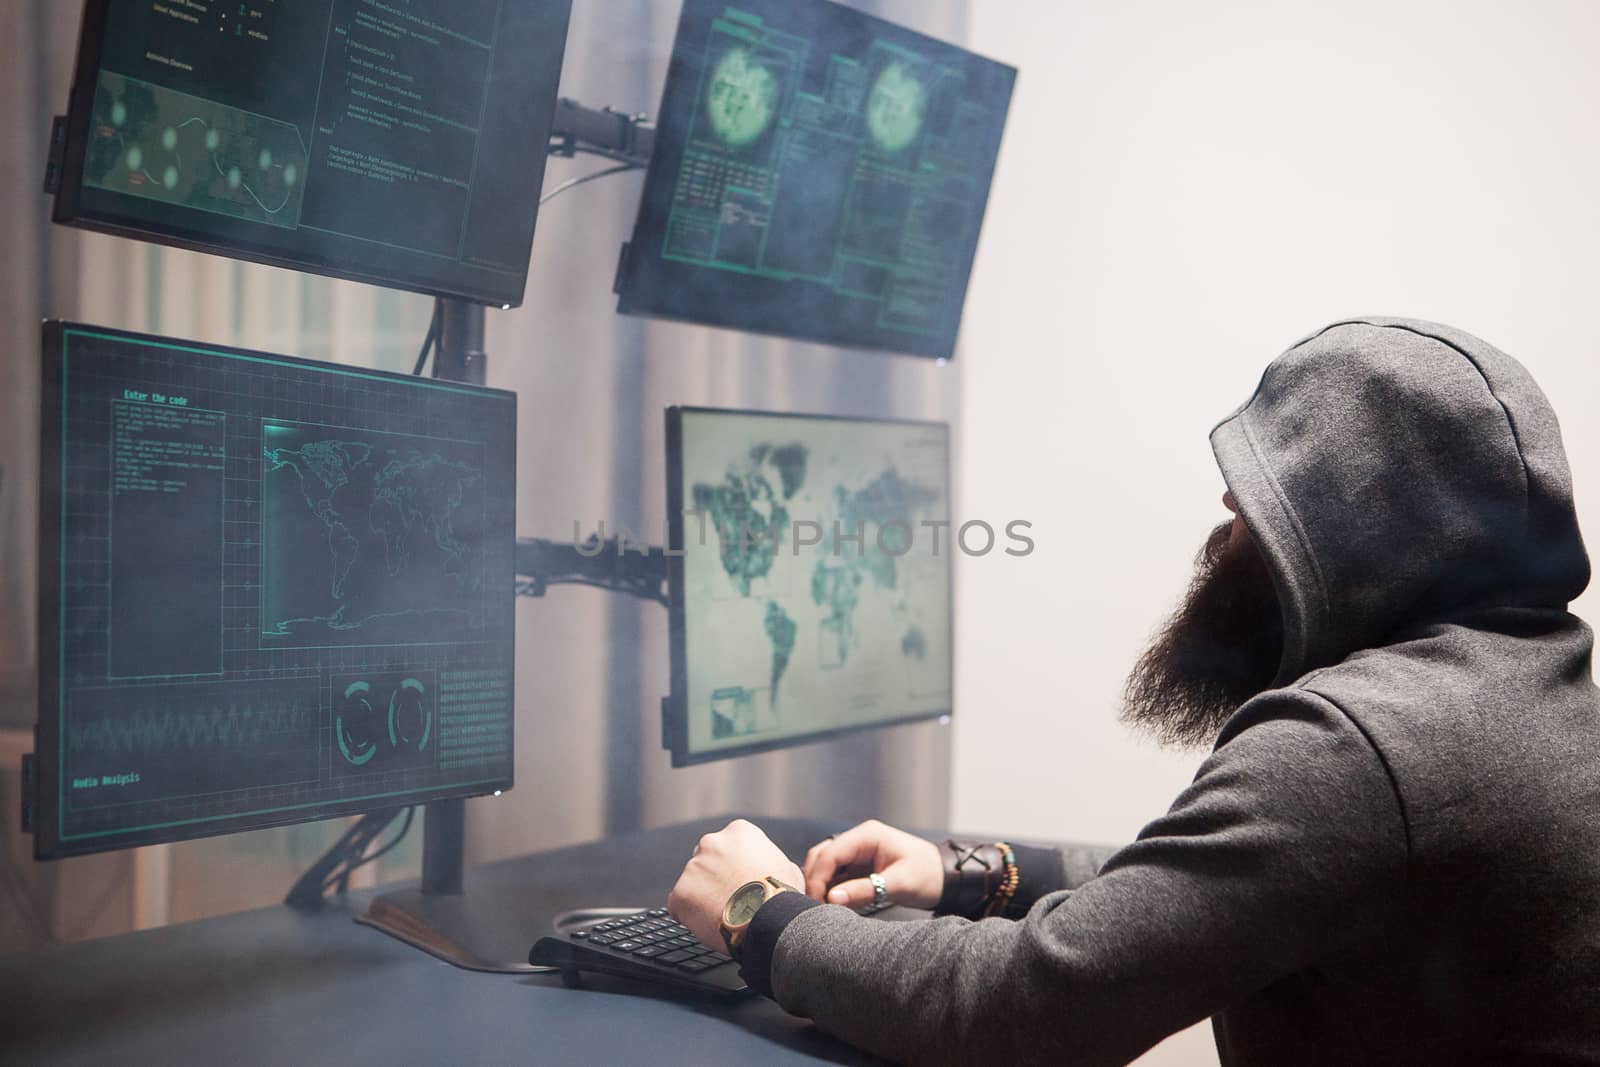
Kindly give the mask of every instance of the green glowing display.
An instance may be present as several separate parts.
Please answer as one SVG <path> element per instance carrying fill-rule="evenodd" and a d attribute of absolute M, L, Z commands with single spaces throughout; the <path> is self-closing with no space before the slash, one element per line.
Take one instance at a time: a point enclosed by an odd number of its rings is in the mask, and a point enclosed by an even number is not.
<path fill-rule="evenodd" d="M 886 153 L 897 153 L 909 146 L 916 138 L 922 127 L 927 105 L 927 92 L 922 83 L 899 60 L 889 62 L 880 74 L 872 88 L 867 107 L 867 127 L 874 143 Z"/>
<path fill-rule="evenodd" d="M 405 678 L 390 698 L 387 723 L 389 739 L 392 746 L 413 745 L 419 752 L 426 749 L 432 726 L 432 718 L 424 701 L 425 688 L 421 682 L 414 678 Z"/>
<path fill-rule="evenodd" d="M 707 103 L 708 113 L 713 130 L 720 140 L 733 147 L 743 147 L 756 141 L 769 127 L 778 111 L 780 91 L 779 82 L 770 69 L 758 62 L 746 48 L 736 47 L 727 52 L 717 64 L 713 72 Z"/>
<path fill-rule="evenodd" d="M 370 684 L 362 681 L 351 684 L 344 692 L 346 707 L 335 719 L 335 733 L 341 753 L 350 764 L 360 766 L 370 761 L 377 752 L 377 747 L 370 735 L 370 721 L 374 714 L 369 698 Z"/>
<path fill-rule="evenodd" d="M 92 187 L 286 228 L 298 226 L 307 157 L 298 128 L 281 120 L 136 79 L 103 71 L 99 76 L 93 106 L 93 136 L 86 152 L 84 182 Z"/>
<path fill-rule="evenodd" d="M 55 693 L 40 720 L 51 776 L 39 825 L 48 832 L 45 854 L 63 854 L 280 824 L 384 806 L 384 798 L 430 799 L 509 786 L 513 730 L 511 618 L 491 591 L 509 587 L 514 523 L 514 400 L 473 387 L 50 323 L 45 331 L 43 381 L 53 390 L 39 435 L 57 461 L 39 472 L 62 504 L 49 510 L 60 532 L 41 541 L 46 576 L 58 575 L 59 620 L 40 631 Z M 134 146 L 157 184 L 170 165 L 187 184 L 200 140 L 199 124 L 177 125 L 178 150 L 166 158 L 158 128 Z M 304 414 L 307 397 L 355 425 L 330 427 L 282 418 L 285 408 Z M 261 630 L 228 611 L 261 603 Z M 92 591 L 75 577 L 91 570 L 102 579 Z M 254 477 L 225 478 L 246 463 Z"/>
<path fill-rule="evenodd" d="M 824 341 L 938 356 L 950 355 L 1015 72 L 979 57 L 821 0 L 685 0 L 684 33 L 663 100 L 663 129 L 687 132 L 652 170 L 630 253 L 618 281 L 621 310 Z"/>

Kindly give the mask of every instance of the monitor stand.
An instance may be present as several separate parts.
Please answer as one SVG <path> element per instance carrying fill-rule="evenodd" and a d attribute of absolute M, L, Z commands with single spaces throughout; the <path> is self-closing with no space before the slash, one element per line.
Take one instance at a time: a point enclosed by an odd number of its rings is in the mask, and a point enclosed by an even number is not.
<path fill-rule="evenodd" d="M 356 919 L 461 968 L 502 974 L 550 970 L 528 964 L 526 955 L 533 942 L 552 929 L 555 919 L 525 887 L 509 884 L 480 884 L 469 894 L 464 879 L 464 798 L 434 801 L 425 805 L 422 875 L 418 888 L 379 893 Z M 630 551 L 615 538 L 581 546 L 519 540 L 517 550 L 518 595 L 542 596 L 550 584 L 575 583 L 602 587 L 665 604 L 666 558 L 660 547 Z M 547 149 L 550 154 L 569 158 L 580 152 L 640 166 L 648 166 L 654 145 L 654 127 L 645 116 L 590 108 L 563 97 L 559 102 Z M 438 301 L 434 377 L 481 385 L 486 382 L 486 317 L 483 305 L 443 298 Z M 393 810 L 368 814 L 296 884 L 285 903 L 308 910 L 323 906 L 324 880 L 346 857 L 350 841 L 364 837 L 369 842 L 399 812 Z"/>
<path fill-rule="evenodd" d="M 355 921 L 375 928 L 451 964 L 469 970 L 502 973 L 527 973 L 546 969 L 528 964 L 527 951 L 548 925 L 548 917 L 540 915 L 532 893 L 481 891 L 468 895 L 464 881 L 464 800 L 454 799 L 427 804 L 424 814 L 423 876 L 418 888 L 392 891 L 376 895 Z"/>
<path fill-rule="evenodd" d="M 424 807 L 422 875 L 417 888 L 389 891 L 375 896 L 355 921 L 373 927 L 453 965 L 471 970 L 499 973 L 527 973 L 550 970 L 527 963 L 527 953 L 533 942 L 559 925 L 557 917 L 530 887 L 487 878 L 468 887 L 464 874 L 465 799 L 457 798 L 430 802 Z M 517 593 L 541 597 L 551 585 L 580 584 L 633 595 L 649 602 L 667 604 L 667 554 L 661 547 L 629 548 L 627 539 L 592 539 L 581 546 L 520 538 L 516 548 Z M 351 841 L 372 841 L 400 812 L 399 808 L 366 814 L 292 889 L 285 903 L 306 911 L 323 907 L 325 883 L 351 852 Z"/>
<path fill-rule="evenodd" d="M 514 974 L 549 969 L 528 964 L 526 953 L 536 939 L 553 929 L 557 919 L 528 887 L 501 883 L 475 885 L 469 893 L 464 882 L 464 800 L 430 802 L 425 808 L 422 877 L 418 888 L 388 892 L 375 897 L 356 921 L 376 928 L 452 964 L 472 970 Z M 667 555 L 661 547 L 630 547 L 626 538 L 592 539 L 581 546 L 541 540 L 520 538 L 515 551 L 519 595 L 542 596 L 551 585 L 578 584 L 629 594 L 650 602 L 667 604 Z"/>

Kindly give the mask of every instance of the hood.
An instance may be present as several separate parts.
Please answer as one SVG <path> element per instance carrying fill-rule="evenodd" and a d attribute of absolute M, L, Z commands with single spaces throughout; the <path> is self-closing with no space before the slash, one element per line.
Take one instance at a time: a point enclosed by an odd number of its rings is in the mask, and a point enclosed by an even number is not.
<path fill-rule="evenodd" d="M 1562 609 L 1588 585 L 1589 565 L 1573 506 L 1570 475 L 1554 410 L 1526 370 L 1515 360 L 1479 339 L 1453 328 L 1414 320 L 1374 317 L 1337 322 L 1293 346 L 1268 366 L 1252 398 L 1212 430 L 1211 443 L 1226 483 L 1272 572 L 1284 618 L 1284 652 L 1275 686 L 1364 649 L 1381 645 L 1419 625 L 1490 607 Z"/>

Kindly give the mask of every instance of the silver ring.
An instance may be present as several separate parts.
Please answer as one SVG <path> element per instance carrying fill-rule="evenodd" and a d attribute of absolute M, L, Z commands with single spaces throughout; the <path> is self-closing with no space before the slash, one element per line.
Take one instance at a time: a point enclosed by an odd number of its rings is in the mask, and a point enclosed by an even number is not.
<path fill-rule="evenodd" d="M 881 874 L 875 871 L 868 875 L 868 879 L 873 888 L 874 894 L 873 905 L 881 905 L 887 902 L 888 898 L 885 881 Z"/>

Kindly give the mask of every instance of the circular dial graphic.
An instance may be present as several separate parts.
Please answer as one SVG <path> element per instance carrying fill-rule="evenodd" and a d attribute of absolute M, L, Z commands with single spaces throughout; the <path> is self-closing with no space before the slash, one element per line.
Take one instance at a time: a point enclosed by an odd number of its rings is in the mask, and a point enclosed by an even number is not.
<path fill-rule="evenodd" d="M 425 750 L 431 733 L 431 714 L 424 700 L 424 688 L 421 682 L 413 678 L 406 678 L 399 685 L 390 699 L 388 711 L 388 734 L 391 745 L 397 748 L 404 746 L 420 752 Z"/>
<path fill-rule="evenodd" d="M 372 706 L 370 684 L 364 681 L 358 681 L 345 688 L 335 719 L 335 734 L 340 751 L 346 761 L 355 766 L 362 766 L 371 760 L 376 753 L 381 727 L 378 714 Z"/>
<path fill-rule="evenodd" d="M 899 60 L 891 62 L 881 71 L 870 93 L 867 106 L 867 123 L 870 136 L 879 149 L 888 153 L 899 152 L 912 143 L 920 132 L 926 111 L 927 95 L 923 83 Z"/>
<path fill-rule="evenodd" d="M 722 57 L 713 71 L 707 102 L 708 115 L 713 130 L 719 140 L 732 147 L 742 147 L 753 143 L 768 129 L 776 115 L 779 103 L 779 83 L 772 71 L 757 61 L 746 48 L 733 48 Z"/>

